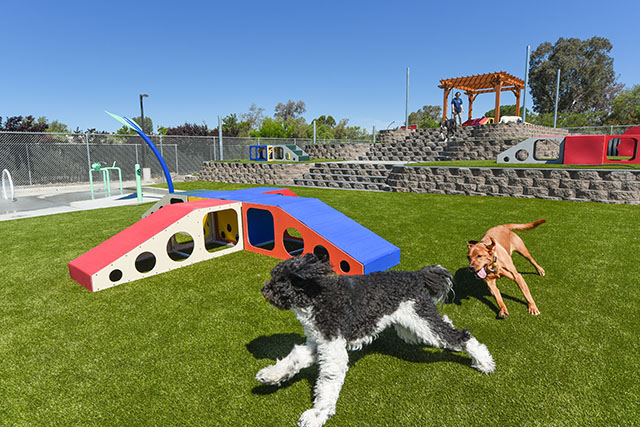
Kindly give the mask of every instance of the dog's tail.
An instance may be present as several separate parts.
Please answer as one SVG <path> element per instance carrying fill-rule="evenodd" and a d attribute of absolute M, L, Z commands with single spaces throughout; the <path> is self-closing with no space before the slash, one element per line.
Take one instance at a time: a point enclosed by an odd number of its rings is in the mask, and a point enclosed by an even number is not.
<path fill-rule="evenodd" d="M 506 227 L 511 230 L 516 231 L 524 231 L 533 229 L 546 222 L 546 219 L 542 219 L 526 224 L 505 224 Z"/>
<path fill-rule="evenodd" d="M 425 286 L 434 302 L 434 303 L 443 302 L 447 296 L 453 289 L 453 277 L 449 271 L 440 265 L 433 265 L 421 269 Z"/>

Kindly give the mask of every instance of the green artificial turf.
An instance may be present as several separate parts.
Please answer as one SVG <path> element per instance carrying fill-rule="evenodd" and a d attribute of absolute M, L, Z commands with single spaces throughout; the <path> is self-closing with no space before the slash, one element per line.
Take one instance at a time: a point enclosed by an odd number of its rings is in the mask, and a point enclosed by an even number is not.
<path fill-rule="evenodd" d="M 490 349 L 498 368 L 488 377 L 471 368 L 468 355 L 404 344 L 389 330 L 363 350 L 350 353 L 350 367 L 330 426 L 605 425 L 638 424 L 640 394 L 639 359 L 640 295 L 638 257 L 640 246 L 639 206 L 522 199 L 292 188 L 298 195 L 319 198 L 396 245 L 403 251 L 399 269 L 412 270 L 428 264 L 441 264 L 456 274 L 455 297 L 443 310 L 459 328 L 466 327 Z M 243 251 L 92 294 L 69 278 L 66 263 L 138 220 L 149 204 L 0 222 L 0 240 L 5 251 L 0 270 L 0 422 L 6 425 L 166 425 L 277 426 L 294 425 L 302 412 L 311 407 L 317 368 L 308 368 L 280 387 L 262 386 L 253 379 L 257 371 L 287 354 L 293 345 L 304 342 L 302 328 L 291 313 L 278 311 L 266 304 L 259 290 L 277 259 Z M 549 223 L 519 234 L 548 275 L 541 278 L 522 256 L 513 255 L 542 313 L 539 317 L 530 316 L 517 284 L 501 278 L 499 285 L 511 316 L 504 320 L 496 320 L 497 308 L 485 285 L 466 272 L 466 240 L 479 239 L 487 228 L 505 222 L 528 222 L 545 217 Z M 236 189 L 248 186 L 196 182 L 175 185 L 180 189 Z"/>
<path fill-rule="evenodd" d="M 640 169 L 640 165 L 636 164 L 611 164 L 611 163 L 599 165 L 576 165 L 554 164 L 525 164 L 499 163 L 495 160 L 451 160 L 449 161 L 436 161 L 426 162 L 408 163 L 409 166 L 430 166 L 434 167 L 443 166 L 464 167 L 517 168 L 548 168 L 571 169 Z"/>

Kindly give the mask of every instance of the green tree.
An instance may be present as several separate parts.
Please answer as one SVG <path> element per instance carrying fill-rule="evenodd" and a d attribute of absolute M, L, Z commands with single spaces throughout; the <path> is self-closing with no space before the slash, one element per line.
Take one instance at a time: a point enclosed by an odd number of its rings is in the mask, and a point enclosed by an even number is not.
<path fill-rule="evenodd" d="M 329 116 L 322 115 L 315 119 L 317 127 L 319 125 L 325 125 L 331 128 L 333 128 L 337 124 L 333 116 L 329 115 Z"/>
<path fill-rule="evenodd" d="M 283 121 L 284 122 L 300 117 L 306 110 L 306 104 L 302 101 L 295 102 L 290 100 L 285 104 L 279 103 L 275 106 L 275 110 L 274 117 Z"/>
<path fill-rule="evenodd" d="M 46 132 L 57 133 L 68 133 L 69 131 L 68 127 L 67 125 L 56 120 L 55 120 L 48 124 L 46 131 Z"/>
<path fill-rule="evenodd" d="M 47 127 L 46 118 L 42 117 L 37 120 L 31 115 L 26 116 L 14 116 L 6 118 L 3 123 L 2 117 L 0 117 L 0 130 L 15 132 L 45 132 Z"/>
<path fill-rule="evenodd" d="M 252 132 L 252 136 L 262 137 L 277 138 L 283 138 L 287 137 L 287 136 L 284 124 L 281 120 L 266 117 L 262 122 L 262 124 L 259 130 Z"/>
<path fill-rule="evenodd" d="M 585 41 L 575 38 L 561 38 L 554 44 L 547 42 L 541 44 L 531 55 L 529 81 L 535 111 L 539 113 L 549 113 L 554 111 L 556 84 L 556 70 L 561 69 L 558 109 L 560 113 L 576 113 L 584 111 L 609 111 L 612 101 L 621 89 L 621 85 L 617 82 L 613 67 L 613 59 L 609 54 L 613 46 L 608 39 L 600 37 L 593 37 Z"/>
<path fill-rule="evenodd" d="M 237 116 L 235 113 L 227 116 L 223 118 L 222 129 L 223 136 L 235 137 L 244 136 L 248 136 L 252 125 L 247 121 L 239 121 Z"/>
<path fill-rule="evenodd" d="M 619 124 L 623 125 L 640 123 L 640 85 L 634 85 L 633 87 L 622 91 L 612 102 L 612 112 L 607 121 L 611 124 Z"/>
<path fill-rule="evenodd" d="M 500 116 L 516 116 L 516 108 L 515 104 L 510 105 L 500 105 Z M 527 108 L 526 113 L 526 118 L 527 122 L 534 123 L 536 122 L 537 116 L 536 114 L 532 112 Z M 488 117 L 492 118 L 495 117 L 495 109 L 491 109 L 484 114 L 484 117 Z"/>
<path fill-rule="evenodd" d="M 422 108 L 415 112 L 410 113 L 408 119 L 410 125 L 416 125 L 422 129 L 430 128 L 434 128 L 438 127 L 441 119 L 442 113 L 442 107 L 433 105 L 426 105 L 422 107 Z"/>
<path fill-rule="evenodd" d="M 263 113 L 265 108 L 257 107 L 255 103 L 249 107 L 249 111 L 247 113 L 243 113 L 241 116 L 242 121 L 248 122 L 251 130 L 256 130 L 260 129 L 264 117 Z"/>
<path fill-rule="evenodd" d="M 165 135 L 195 136 L 218 136 L 218 129 L 209 129 L 206 123 L 199 125 L 185 122 L 184 124 L 175 127 L 167 128 Z"/>
<path fill-rule="evenodd" d="M 147 116 L 144 117 L 144 127 L 141 126 L 142 121 L 140 116 L 131 119 L 140 127 L 146 131 L 144 133 L 153 132 L 153 122 L 151 118 Z M 131 129 L 127 126 L 123 126 L 123 127 L 119 129 L 116 133 L 122 135 L 127 135 L 136 134 L 136 132 Z"/>

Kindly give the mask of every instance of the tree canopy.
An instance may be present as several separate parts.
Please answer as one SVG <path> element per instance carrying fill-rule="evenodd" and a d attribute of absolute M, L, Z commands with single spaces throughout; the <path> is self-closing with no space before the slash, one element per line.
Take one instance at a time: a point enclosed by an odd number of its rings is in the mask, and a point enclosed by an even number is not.
<path fill-rule="evenodd" d="M 48 124 L 45 116 L 41 117 L 36 120 L 31 114 L 27 116 L 14 116 L 8 117 L 3 121 L 3 117 L 0 117 L 0 130 L 14 132 L 44 132 L 47 130 Z"/>
<path fill-rule="evenodd" d="M 622 91 L 613 101 L 612 104 L 611 123 L 615 122 L 615 124 L 636 124 L 640 123 L 640 85 L 634 85 L 633 87 Z"/>
<path fill-rule="evenodd" d="M 298 118 L 306 111 L 306 106 L 303 101 L 299 101 L 295 102 L 290 100 L 285 104 L 279 103 L 275 106 L 274 113 L 274 117 L 281 120 L 286 122 L 286 121 Z"/>
<path fill-rule="evenodd" d="M 609 55 L 612 45 L 608 39 L 600 37 L 593 37 L 585 41 L 575 38 L 559 38 L 555 44 L 547 42 L 540 44 L 531 55 L 529 81 L 535 111 L 542 114 L 554 112 L 557 72 L 559 68 L 561 72 L 558 108 L 558 113 L 578 113 L 588 111 L 610 111 L 611 103 L 623 86 L 617 82 L 613 67 L 613 58 Z"/>
<path fill-rule="evenodd" d="M 408 119 L 410 125 L 417 125 L 417 127 L 422 129 L 429 128 L 434 128 L 439 126 L 441 115 L 442 107 L 434 105 L 425 105 L 419 109 L 415 112 L 410 113 Z"/>

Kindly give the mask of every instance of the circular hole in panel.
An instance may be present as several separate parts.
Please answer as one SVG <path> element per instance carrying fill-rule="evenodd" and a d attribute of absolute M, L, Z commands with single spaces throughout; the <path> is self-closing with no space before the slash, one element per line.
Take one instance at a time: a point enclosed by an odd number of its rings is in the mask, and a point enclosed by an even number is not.
<path fill-rule="evenodd" d="M 194 244 L 193 237 L 189 234 L 185 232 L 178 232 L 173 235 L 168 241 L 167 246 L 167 251 L 168 255 L 172 260 L 177 261 L 182 261 L 188 258 L 192 253 L 194 248 Z"/>
<path fill-rule="evenodd" d="M 304 249 L 304 240 L 300 232 L 296 228 L 290 227 L 284 231 L 283 236 L 283 245 L 285 249 L 289 255 L 294 256 L 298 255 L 302 253 Z"/>
<path fill-rule="evenodd" d="M 344 260 L 340 262 L 340 269 L 343 271 L 341 272 L 348 273 L 350 270 L 350 264 L 346 261 Z"/>
<path fill-rule="evenodd" d="M 504 157 L 504 162 L 509 162 L 510 160 L 510 158 L 508 157 Z"/>
<path fill-rule="evenodd" d="M 122 271 L 118 269 L 114 269 L 109 275 L 109 279 L 113 282 L 116 282 L 122 279 L 123 275 Z"/>
<path fill-rule="evenodd" d="M 519 161 L 523 161 L 527 159 L 529 156 L 529 154 L 527 150 L 521 149 L 515 153 L 516 160 L 517 158 Z"/>
<path fill-rule="evenodd" d="M 135 263 L 135 267 L 137 271 L 141 273 L 145 273 L 151 271 L 155 267 L 156 263 L 156 257 L 152 253 L 147 251 L 142 253 L 136 258 Z"/>
<path fill-rule="evenodd" d="M 227 227 L 226 228 L 228 232 L 231 232 L 232 231 L 232 227 L 231 224 L 227 224 Z"/>
<path fill-rule="evenodd" d="M 329 260 L 329 254 L 327 250 L 324 246 L 320 245 L 318 245 L 314 247 L 313 252 L 317 257 L 318 259 L 323 261 L 328 260 Z"/>

